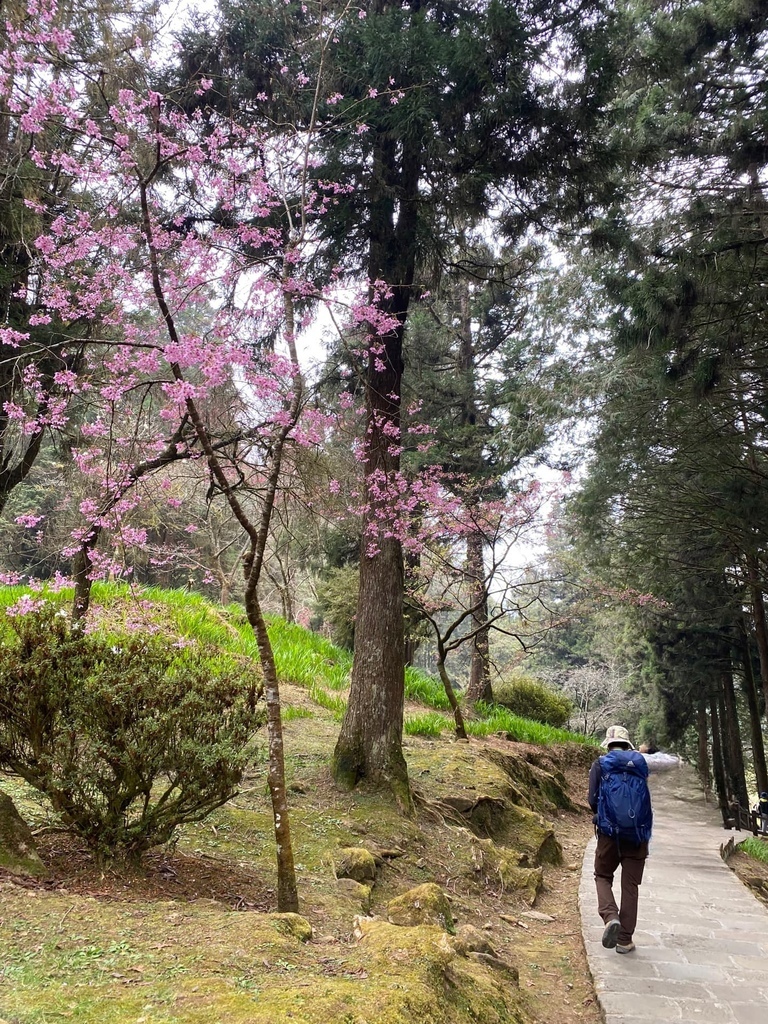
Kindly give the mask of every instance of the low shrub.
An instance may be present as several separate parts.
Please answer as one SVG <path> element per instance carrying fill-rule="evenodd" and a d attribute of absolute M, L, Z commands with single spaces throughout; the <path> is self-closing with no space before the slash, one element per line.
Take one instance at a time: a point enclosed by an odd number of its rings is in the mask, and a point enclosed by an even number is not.
<path fill-rule="evenodd" d="M 564 727 L 573 711 L 573 706 L 566 696 L 552 690 L 543 684 L 527 677 L 519 677 L 494 686 L 494 702 L 506 708 L 515 715 L 558 728 Z"/>
<path fill-rule="evenodd" d="M 67 617 L 47 603 L 35 611 L 5 619 L 0 646 L 0 770 L 17 775 L 48 797 L 63 823 L 82 836 L 99 857 L 137 857 L 150 847 L 167 842 L 178 825 L 199 820 L 234 796 L 252 752 L 252 737 L 263 720 L 260 680 L 252 662 L 195 642 L 139 633 L 105 636 L 70 627 Z"/>

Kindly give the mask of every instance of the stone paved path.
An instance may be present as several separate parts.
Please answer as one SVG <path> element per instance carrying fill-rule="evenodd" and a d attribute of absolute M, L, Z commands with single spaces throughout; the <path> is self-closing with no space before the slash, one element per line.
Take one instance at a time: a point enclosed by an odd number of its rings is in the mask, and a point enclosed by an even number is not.
<path fill-rule="evenodd" d="M 580 888 L 580 904 L 583 934 L 590 968 L 607 1024 L 699 1024 L 768 1024 L 768 910 L 743 885 L 722 860 L 719 847 L 732 835 L 723 829 L 717 809 L 705 804 L 691 768 L 685 766 L 650 776 L 655 818 L 651 850 L 640 892 L 638 927 L 635 934 L 636 951 L 623 956 L 601 946 L 603 926 L 597 914 L 593 874 L 594 839 L 586 850 Z"/>

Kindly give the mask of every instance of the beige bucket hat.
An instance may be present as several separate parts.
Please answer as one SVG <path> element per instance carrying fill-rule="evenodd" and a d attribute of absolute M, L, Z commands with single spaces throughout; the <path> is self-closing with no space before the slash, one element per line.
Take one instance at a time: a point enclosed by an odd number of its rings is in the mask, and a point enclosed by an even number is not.
<path fill-rule="evenodd" d="M 630 739 L 627 729 L 622 726 L 617 725 L 613 725 L 607 728 L 605 739 L 601 743 L 601 747 L 606 748 L 612 745 L 619 744 L 633 751 L 635 748 Z"/>

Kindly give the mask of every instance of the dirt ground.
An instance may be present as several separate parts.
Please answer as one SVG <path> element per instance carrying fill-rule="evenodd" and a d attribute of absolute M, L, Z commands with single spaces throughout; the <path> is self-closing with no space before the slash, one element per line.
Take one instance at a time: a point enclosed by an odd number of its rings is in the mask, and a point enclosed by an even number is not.
<path fill-rule="evenodd" d="M 440 823 L 420 820 L 396 842 L 406 853 L 388 861 L 375 890 L 374 915 L 390 896 L 417 882 L 420 861 L 427 858 L 432 875 L 450 896 L 457 921 L 484 930 L 500 956 L 519 971 L 522 1004 L 529 1019 L 539 1024 L 600 1024 L 601 1020 L 581 938 L 578 891 L 584 848 L 593 828 L 585 802 L 586 768 L 581 764 L 562 767 L 575 809 L 555 812 L 549 819 L 563 850 L 563 864 L 546 866 L 544 888 L 531 909 L 490 883 L 483 889 L 467 885 L 455 872 L 453 830 Z M 42 829 L 36 839 L 48 872 L 42 880 L 26 880 L 23 885 L 47 893 L 136 906 L 159 900 L 190 904 L 204 899 L 241 912 L 274 910 L 273 872 L 265 870 L 263 860 L 248 859 L 233 822 L 224 813 L 197 827 L 193 838 L 175 849 L 148 855 L 140 868 L 100 867 L 81 843 L 64 833 Z M 327 848 L 331 827 L 351 828 L 365 843 L 376 833 L 368 817 L 359 815 L 365 804 L 354 806 L 336 791 L 325 768 L 313 757 L 311 738 L 304 732 L 307 745 L 293 764 L 292 800 L 296 808 L 297 843 L 300 849 L 313 837 Z M 305 902 L 302 912 L 322 925 L 326 939 L 348 949 L 348 911 L 338 917 L 326 898 Z M 264 798 L 258 776 L 250 780 L 252 789 L 236 801 L 246 814 Z M 540 749 L 491 739 L 502 749 L 548 757 Z M 297 866 L 311 880 L 312 864 Z M 426 741 L 410 740 L 414 747 Z"/>
<path fill-rule="evenodd" d="M 728 860 L 728 865 L 761 902 L 768 906 L 768 864 L 737 850 Z M 762 841 L 768 846 L 768 839 Z"/>

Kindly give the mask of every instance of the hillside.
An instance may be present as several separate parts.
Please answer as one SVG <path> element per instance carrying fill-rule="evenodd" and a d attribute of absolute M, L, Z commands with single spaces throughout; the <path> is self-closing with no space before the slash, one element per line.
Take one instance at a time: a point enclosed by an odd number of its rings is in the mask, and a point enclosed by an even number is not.
<path fill-rule="evenodd" d="M 404 744 L 417 806 L 416 819 L 404 819 L 382 796 L 362 791 L 342 795 L 332 785 L 327 765 L 338 729 L 339 698 L 311 667 L 318 641 L 276 623 L 273 633 L 282 667 L 293 834 L 303 921 L 274 916 L 274 848 L 263 761 L 254 765 L 236 798 L 201 823 L 183 827 L 174 848 L 149 854 L 140 870 L 96 867 L 85 847 L 57 829 L 46 810 L 18 780 L 4 777 L 2 785 L 34 828 L 46 871 L 38 880 L 0 873 L 0 946 L 4 951 L 0 990 L 0 1019 L 18 1024 L 64 1019 L 97 1024 L 199 1023 L 398 1024 L 416 1020 L 437 1024 L 493 1024 L 505 1021 L 555 1023 L 599 1020 L 583 955 L 576 902 L 581 853 L 591 827 L 582 802 L 591 750 L 575 742 L 543 746 L 490 735 L 457 744 L 446 730 L 435 736 L 408 735 Z M 248 643 L 235 616 L 197 605 L 195 631 L 220 629 L 238 644 Z M 144 612 L 171 629 L 164 597 L 147 597 Z M 344 657 L 328 645 L 322 648 L 328 672 Z M 407 711 L 414 720 L 427 711 L 413 700 Z M 105 592 L 102 596 L 115 620 L 116 598 Z M 304 685 L 286 681 L 304 665 Z M 336 876 L 357 873 L 362 882 Z"/>

